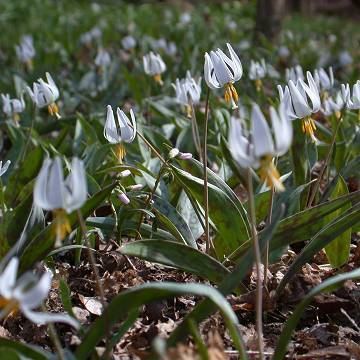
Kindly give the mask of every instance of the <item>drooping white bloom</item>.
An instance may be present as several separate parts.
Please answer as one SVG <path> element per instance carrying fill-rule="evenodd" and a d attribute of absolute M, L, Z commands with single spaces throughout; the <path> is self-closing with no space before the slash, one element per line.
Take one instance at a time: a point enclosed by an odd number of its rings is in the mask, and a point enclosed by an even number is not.
<path fill-rule="evenodd" d="M 350 86 L 351 85 L 347 84 L 346 85 L 342 84 L 341 87 L 342 96 L 347 108 L 351 110 L 359 110 L 360 108 L 360 80 L 356 80 L 358 81 L 353 85 L 352 91 L 352 95 L 351 93 Z"/>
<path fill-rule="evenodd" d="M 314 77 L 315 82 L 318 87 L 319 91 L 323 90 L 324 91 L 330 90 L 333 87 L 334 83 L 334 78 L 333 71 L 332 67 L 329 67 L 329 73 L 328 73 L 322 68 L 316 69 L 314 72 Z"/>
<path fill-rule="evenodd" d="M 100 27 L 96 26 L 90 30 L 89 31 L 82 34 L 80 38 L 80 42 L 85 45 L 89 46 L 92 42 L 100 39 L 102 35 L 102 31 Z"/>
<path fill-rule="evenodd" d="M 154 77 L 155 81 L 162 85 L 163 83 L 161 78 L 161 74 L 166 71 L 166 66 L 160 55 L 152 52 L 149 53 L 143 56 L 143 64 L 144 70 L 146 74 Z"/>
<path fill-rule="evenodd" d="M 252 108 L 250 133 L 247 133 L 238 119 L 232 118 L 229 135 L 229 144 L 230 150 L 234 159 L 241 167 L 259 169 L 260 178 L 270 186 L 279 191 L 283 190 L 284 188 L 280 180 L 280 176 L 272 160 L 276 156 L 280 156 L 287 152 L 292 142 L 292 125 L 282 104 L 277 112 L 273 107 L 270 107 L 270 116 L 272 127 L 272 132 L 258 105 L 254 104 Z"/>
<path fill-rule="evenodd" d="M 9 94 L 1 94 L 3 105 L 3 111 L 9 118 L 11 117 L 15 120 L 17 121 L 19 119 L 19 115 L 18 114 L 24 111 L 25 107 L 25 103 L 23 97 L 19 99 L 15 98 L 11 99 Z"/>
<path fill-rule="evenodd" d="M 72 160 L 70 172 L 65 181 L 64 177 L 62 165 L 60 157 L 55 157 L 53 160 L 49 158 L 45 159 L 42 167 L 35 182 L 34 191 L 34 203 L 45 210 L 55 210 L 62 209 L 69 213 L 79 208 L 85 203 L 87 196 L 87 188 L 86 175 L 83 161 L 75 157 Z"/>
<path fill-rule="evenodd" d="M 111 58 L 109 52 L 102 48 L 99 48 L 94 62 L 95 62 L 95 65 L 100 68 L 103 69 L 107 67 L 111 64 Z"/>
<path fill-rule="evenodd" d="M 176 101 L 180 104 L 185 106 L 187 111 L 187 115 L 191 118 L 191 103 L 195 104 L 199 103 L 201 95 L 201 78 L 199 78 L 197 82 L 191 75 L 190 71 L 187 71 L 185 78 L 181 79 L 176 79 L 175 84 L 172 84 L 175 90 L 176 94 Z"/>
<path fill-rule="evenodd" d="M 303 123 L 302 124 L 303 131 L 311 137 L 315 143 L 317 140 L 314 134 L 316 128 L 314 120 L 311 117 L 312 114 L 318 112 L 321 106 L 319 91 L 315 82 L 310 72 L 307 72 L 307 77 L 308 85 L 301 78 L 295 84 L 291 79 L 288 83 L 284 91 L 280 85 L 278 85 L 280 100 L 285 105 L 285 110 L 290 119 L 302 119 Z"/>
<path fill-rule="evenodd" d="M 341 92 L 338 92 L 335 99 L 334 98 L 330 96 L 327 98 L 323 100 L 323 104 L 321 110 L 325 116 L 330 116 L 334 113 L 338 119 L 339 119 L 341 115 L 340 112 L 343 108 L 345 105 Z"/>
<path fill-rule="evenodd" d="M 182 25 L 186 25 L 186 24 L 190 23 L 192 18 L 190 13 L 189 12 L 185 12 L 181 14 L 179 18 L 180 22 Z"/>
<path fill-rule="evenodd" d="M 60 322 L 68 324 L 75 328 L 79 328 L 79 323 L 73 318 L 66 314 L 60 314 L 48 313 L 33 311 L 41 306 L 43 302 L 47 297 L 51 287 L 52 273 L 46 272 L 39 278 L 31 273 L 26 273 L 17 280 L 17 275 L 19 263 L 19 259 L 14 257 L 9 262 L 0 275 L 0 320 L 11 314 L 20 310 L 31 322 L 38 324 L 43 324 L 55 322 Z"/>
<path fill-rule="evenodd" d="M 107 107 L 107 115 L 105 124 L 104 129 L 104 136 L 109 142 L 113 144 L 117 144 L 116 149 L 116 155 L 120 163 L 121 163 L 126 154 L 124 143 L 131 143 L 135 139 L 136 135 L 136 122 L 134 113 L 132 109 L 130 109 L 130 116 L 131 120 L 127 117 L 125 113 L 119 108 L 117 108 L 117 120 L 116 122 L 112 108 L 109 104 Z"/>
<path fill-rule="evenodd" d="M 249 73 L 249 78 L 252 80 L 256 80 L 261 79 L 265 77 L 267 72 L 267 67 L 264 59 L 263 58 L 260 62 L 252 60 L 251 59 Z"/>
<path fill-rule="evenodd" d="M 341 66 L 345 67 L 351 65 L 353 62 L 353 58 L 348 51 L 344 50 L 339 53 L 339 62 Z"/>
<path fill-rule="evenodd" d="M 225 98 L 226 102 L 231 103 L 233 108 L 237 108 L 238 98 L 237 92 L 233 84 L 241 78 L 243 73 L 243 70 L 241 62 L 238 56 L 228 42 L 227 47 L 229 52 L 230 58 L 219 48 L 215 51 L 211 51 L 210 54 L 206 53 L 205 54 L 204 73 L 204 77 L 207 84 L 211 89 L 221 88 L 225 86 Z"/>
<path fill-rule="evenodd" d="M 57 100 L 59 96 L 59 92 L 58 88 L 52 78 L 50 74 L 47 71 L 46 74 L 47 83 L 41 77 L 38 81 L 33 83 L 33 89 L 27 86 L 27 90 L 31 98 L 34 103 L 38 108 L 42 108 L 47 106 L 49 111 L 50 115 L 54 115 L 58 118 L 61 118 L 58 112 L 58 108 L 56 104 L 56 100 Z"/>
<path fill-rule="evenodd" d="M 21 62 L 27 65 L 30 71 L 32 68 L 32 60 L 35 56 L 36 52 L 33 43 L 33 37 L 30 35 L 26 35 L 22 36 L 21 41 L 19 45 L 15 46 L 16 53 L 19 60 Z"/>
<path fill-rule="evenodd" d="M 54 222 L 53 220 L 56 237 L 56 246 L 60 245 L 62 239 L 71 232 L 71 226 L 67 214 L 80 208 L 85 202 L 87 198 L 87 186 L 86 175 L 83 162 L 76 157 L 72 158 L 71 169 L 65 181 L 60 157 L 56 157 L 52 161 L 49 157 L 45 160 L 35 182 L 33 196 L 35 205 L 40 207 L 45 210 L 53 211 Z"/>
<path fill-rule="evenodd" d="M 304 75 L 302 67 L 300 65 L 296 65 L 296 66 L 291 68 L 287 68 L 285 71 L 285 77 L 287 82 L 291 80 L 295 83 L 299 80 L 299 79 L 304 80 Z"/>
<path fill-rule="evenodd" d="M 279 57 L 283 59 L 287 59 L 290 55 L 290 50 L 285 46 L 283 45 L 279 47 L 278 52 Z"/>
<path fill-rule="evenodd" d="M 0 177 L 5 174 L 9 167 L 11 163 L 10 159 L 9 161 L 8 159 L 3 166 L 3 164 L 1 160 L 0 163 Z"/>
<path fill-rule="evenodd" d="M 125 50 L 129 50 L 135 48 L 137 43 L 135 38 L 133 36 L 129 35 L 127 36 L 125 36 L 121 41 L 122 46 Z"/>

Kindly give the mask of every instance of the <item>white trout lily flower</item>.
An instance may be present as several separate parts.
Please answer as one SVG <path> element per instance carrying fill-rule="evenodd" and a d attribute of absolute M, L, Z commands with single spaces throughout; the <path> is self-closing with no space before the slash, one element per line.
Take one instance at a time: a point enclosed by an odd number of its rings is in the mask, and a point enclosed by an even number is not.
<path fill-rule="evenodd" d="M 121 41 L 122 47 L 126 50 L 130 50 L 135 48 L 137 43 L 135 38 L 133 36 L 129 35 L 126 35 Z"/>
<path fill-rule="evenodd" d="M 176 101 L 181 105 L 185 106 L 187 115 L 190 119 L 192 115 L 192 105 L 198 104 L 200 100 L 201 92 L 201 77 L 197 81 L 192 77 L 190 72 L 187 71 L 186 77 L 182 79 L 176 79 L 175 84 L 171 84 L 175 90 L 176 94 Z"/>
<path fill-rule="evenodd" d="M 330 116 L 334 114 L 335 114 L 336 118 L 340 120 L 341 114 L 341 110 L 344 108 L 345 104 L 341 93 L 340 90 L 337 94 L 335 100 L 334 98 L 330 96 L 327 98 L 323 100 L 323 104 L 321 110 L 325 116 Z"/>
<path fill-rule="evenodd" d="M 256 91 L 260 91 L 262 87 L 262 79 L 266 76 L 267 72 L 267 67 L 264 59 L 263 58 L 260 62 L 251 60 L 250 65 L 249 73 L 249 77 L 250 79 L 255 81 Z"/>
<path fill-rule="evenodd" d="M 54 227 L 56 234 L 57 244 L 68 234 L 72 231 L 67 215 L 73 211 L 79 209 L 85 202 L 87 198 L 87 186 L 86 175 L 83 161 L 75 157 L 72 160 L 71 166 L 69 174 L 65 181 L 61 160 L 58 156 L 53 159 L 47 158 L 44 162 L 35 182 L 33 195 L 35 205 L 40 207 L 45 210 L 52 211 L 54 219 Z"/>
<path fill-rule="evenodd" d="M 1 162 L 0 160 L 0 177 L 6 173 L 11 163 L 10 159 L 9 161 L 8 159 L 3 166 L 3 164 L 2 160 Z"/>
<path fill-rule="evenodd" d="M 33 89 L 27 86 L 27 90 L 34 104 L 39 108 L 43 108 L 47 106 L 50 115 L 55 115 L 59 120 L 60 116 L 56 102 L 59 96 L 59 92 L 58 88 L 50 75 L 47 71 L 46 75 L 47 83 L 41 77 L 38 81 L 33 83 Z"/>
<path fill-rule="evenodd" d="M 18 311 L 21 311 L 25 317 L 35 324 L 43 324 L 57 322 L 67 323 L 77 329 L 79 328 L 79 323 L 73 318 L 66 314 L 60 314 L 48 313 L 33 311 L 39 308 L 47 297 L 51 287 L 52 275 L 50 272 L 46 272 L 39 278 L 30 272 L 23 274 L 18 280 L 17 277 L 19 262 L 18 258 L 13 257 L 9 262 L 0 275 L 0 320 L 14 314 Z"/>
<path fill-rule="evenodd" d="M 343 99 L 346 104 L 346 107 L 350 110 L 360 110 L 360 80 L 356 80 L 358 81 L 353 85 L 352 91 L 352 95 L 351 93 L 350 86 L 349 84 L 344 85 L 343 83 L 341 86 L 341 90 Z M 359 118 L 360 116 L 360 111 L 359 113 Z"/>
<path fill-rule="evenodd" d="M 166 66 L 160 55 L 152 52 L 149 53 L 143 56 L 143 64 L 144 70 L 146 74 L 152 76 L 157 83 L 159 83 L 159 85 L 163 85 L 163 80 L 162 82 L 161 74 L 166 71 Z"/>
<path fill-rule="evenodd" d="M 229 52 L 230 58 L 219 48 L 215 51 L 211 51 L 210 54 L 206 53 L 205 54 L 204 73 L 204 77 L 207 84 L 211 89 L 215 89 L 225 87 L 225 93 L 224 97 L 226 102 L 231 104 L 233 109 L 237 109 L 239 97 L 233 84 L 241 78 L 243 73 L 243 70 L 241 62 L 238 56 L 228 42 L 227 47 Z"/>
<path fill-rule="evenodd" d="M 319 112 L 321 105 L 319 91 L 315 82 L 310 72 L 307 72 L 307 77 L 308 85 L 301 78 L 295 83 L 290 79 L 284 91 L 280 85 L 278 85 L 280 100 L 285 105 L 285 110 L 290 119 L 302 119 L 302 128 L 303 132 L 310 136 L 313 141 L 318 142 L 314 134 L 316 127 L 315 123 L 311 116 L 314 113 Z"/>
<path fill-rule="evenodd" d="M 334 78 L 333 71 L 332 67 L 329 67 L 329 69 L 328 73 L 322 68 L 317 69 L 314 71 L 314 75 L 313 77 L 318 88 L 320 92 L 321 91 L 327 92 L 328 91 L 333 87 L 334 83 Z"/>
<path fill-rule="evenodd" d="M 115 154 L 121 164 L 126 154 L 124 143 L 131 143 L 135 139 L 136 135 L 136 122 L 134 113 L 132 109 L 130 109 L 130 115 L 131 121 L 126 114 L 119 108 L 117 108 L 117 122 L 115 119 L 112 107 L 109 104 L 107 107 L 107 115 L 105 124 L 104 129 L 104 136 L 109 142 L 113 144 L 117 144 Z"/>
<path fill-rule="evenodd" d="M 285 77 L 287 82 L 289 82 L 291 79 L 295 84 L 299 79 L 304 80 L 304 73 L 302 68 L 300 65 L 296 65 L 296 66 L 291 68 L 287 68 L 285 71 Z"/>
<path fill-rule="evenodd" d="M 95 64 L 100 70 L 101 71 L 106 68 L 111 64 L 111 58 L 109 52 L 108 52 L 104 49 L 100 48 L 97 53 L 96 57 L 94 61 Z"/>
<path fill-rule="evenodd" d="M 272 131 L 258 105 L 254 104 L 252 108 L 250 134 L 245 130 L 238 119 L 232 117 L 229 135 L 229 144 L 230 150 L 234 159 L 241 167 L 259 169 L 260 179 L 268 185 L 278 191 L 283 191 L 284 187 L 280 179 L 280 175 L 273 161 L 274 157 L 283 155 L 290 147 L 292 140 L 292 127 L 291 122 L 285 112 L 282 104 L 277 112 L 273 107 L 270 107 L 270 116 L 272 127 Z"/>
<path fill-rule="evenodd" d="M 33 67 L 33 65 L 32 61 L 36 54 L 35 49 L 33 43 L 33 39 L 31 35 L 26 35 L 22 36 L 21 41 L 19 45 L 15 46 L 16 54 L 20 62 L 24 63 L 28 70 L 31 71 Z"/>
<path fill-rule="evenodd" d="M 19 114 L 23 112 L 25 108 L 25 103 L 23 97 L 19 99 L 15 98 L 11 99 L 9 94 L 1 94 L 3 105 L 3 111 L 7 116 L 8 118 L 12 118 L 15 122 L 16 124 L 19 120 Z"/>

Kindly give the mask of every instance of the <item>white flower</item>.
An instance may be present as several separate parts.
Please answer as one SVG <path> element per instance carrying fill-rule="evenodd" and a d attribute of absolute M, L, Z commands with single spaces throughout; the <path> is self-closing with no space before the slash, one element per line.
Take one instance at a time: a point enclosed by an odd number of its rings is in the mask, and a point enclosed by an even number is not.
<path fill-rule="evenodd" d="M 314 113 L 319 112 L 321 105 L 319 91 L 315 82 L 310 72 L 307 72 L 308 85 L 301 79 L 298 80 L 295 85 L 291 79 L 283 91 L 282 86 L 278 85 L 280 100 L 285 106 L 285 110 L 290 119 L 303 119 L 302 128 L 305 133 L 311 137 L 314 142 L 318 142 L 313 132 L 316 130 L 315 121 L 310 117 Z"/>
<path fill-rule="evenodd" d="M 0 318 L 3 318 L 19 310 L 32 322 L 38 324 L 43 324 L 57 322 L 67 323 L 77 329 L 79 328 L 79 323 L 67 314 L 59 314 L 39 312 L 33 310 L 39 308 L 48 295 L 51 288 L 51 282 L 52 276 L 49 272 L 45 272 L 40 279 L 31 273 L 26 273 L 17 280 L 17 275 L 19 263 L 18 258 L 12 258 L 4 269 L 0 276 Z"/>
<path fill-rule="evenodd" d="M 87 199 L 87 186 L 85 170 L 83 161 L 75 157 L 72 159 L 71 170 L 65 181 L 64 177 L 62 165 L 60 157 L 55 157 L 53 160 L 49 158 L 45 159 L 42 167 L 35 182 L 34 191 L 34 203 L 45 210 L 53 210 L 62 209 L 69 213 L 81 207 Z"/>
<path fill-rule="evenodd" d="M 334 83 L 334 77 L 332 67 L 329 67 L 329 73 L 327 74 L 325 70 L 322 68 L 316 69 L 314 72 L 314 79 L 316 84 L 317 84 L 319 91 L 322 90 L 326 91 L 329 90 L 333 87 Z"/>
<path fill-rule="evenodd" d="M 65 181 L 60 157 L 56 157 L 52 161 L 49 157 L 44 162 L 35 182 L 33 196 L 35 205 L 40 207 L 45 210 L 53 211 L 55 219 L 55 227 L 57 238 L 57 243 L 64 238 L 67 234 L 71 232 L 71 228 L 66 214 L 78 209 L 84 204 L 87 198 L 87 186 L 86 175 L 83 161 L 75 157 L 72 159 L 71 168 L 69 174 Z"/>
<path fill-rule="evenodd" d="M 31 35 L 26 35 L 22 36 L 20 44 L 17 46 L 15 46 L 16 53 L 18 58 L 20 62 L 25 63 L 29 68 L 31 71 L 32 65 L 32 60 L 36 54 L 35 49 L 33 45 L 33 39 Z"/>
<path fill-rule="evenodd" d="M 360 109 L 360 80 L 356 80 L 358 81 L 353 85 L 352 93 L 352 97 L 351 94 L 350 85 L 348 84 L 344 85 L 343 83 L 341 86 L 341 90 L 343 99 L 346 104 L 346 107 L 351 110 L 355 110 Z"/>
<path fill-rule="evenodd" d="M 250 65 L 249 73 L 249 77 L 251 80 L 255 80 L 264 78 L 266 75 L 267 71 L 267 67 L 264 59 L 263 58 L 260 62 L 251 60 Z"/>
<path fill-rule="evenodd" d="M 175 90 L 176 94 L 176 101 L 180 104 L 184 105 L 186 107 L 188 116 L 191 117 L 191 103 L 195 104 L 199 103 L 201 94 L 201 78 L 199 78 L 197 82 L 193 77 L 192 79 L 191 72 L 187 71 L 186 77 L 182 79 L 176 79 L 175 84 L 172 84 Z"/>
<path fill-rule="evenodd" d="M 101 48 L 100 48 L 97 53 L 95 60 L 95 65 L 100 68 L 104 68 L 108 67 L 111 63 L 111 58 L 109 52 Z"/>
<path fill-rule="evenodd" d="M 285 46 L 283 45 L 279 47 L 278 52 L 279 57 L 285 59 L 289 57 L 290 55 L 290 50 Z"/>
<path fill-rule="evenodd" d="M 285 71 L 285 77 L 287 82 L 291 80 L 296 83 L 299 79 L 305 80 L 304 79 L 304 75 L 302 67 L 300 65 L 296 65 L 296 66 L 291 68 L 287 68 Z"/>
<path fill-rule="evenodd" d="M 242 77 L 243 71 L 241 61 L 229 43 L 226 44 L 230 55 L 229 57 L 220 49 L 210 52 L 210 56 L 206 51 L 205 55 L 204 72 L 205 81 L 211 89 L 221 88 L 225 86 L 225 100 L 229 103 L 231 103 L 233 108 L 237 108 L 238 99 L 238 95 L 234 86 L 233 83 L 237 81 Z"/>
<path fill-rule="evenodd" d="M 0 177 L 5 174 L 9 167 L 11 163 L 10 159 L 9 161 L 8 159 L 3 166 L 3 164 L 1 160 L 0 163 Z"/>
<path fill-rule="evenodd" d="M 116 148 L 116 155 L 120 163 L 121 163 L 126 154 L 125 148 L 123 143 L 131 143 L 135 139 L 136 133 L 136 123 L 135 116 L 132 109 L 130 109 L 130 116 L 131 120 L 127 117 L 125 113 L 119 108 L 117 108 L 117 120 L 116 122 L 112 108 L 109 104 L 107 107 L 107 115 L 105 124 L 104 129 L 104 136 L 110 143 L 114 144 L 118 144 Z"/>
<path fill-rule="evenodd" d="M 97 26 L 96 26 L 89 31 L 84 33 L 80 36 L 80 41 L 81 43 L 86 45 L 89 46 L 93 40 L 98 40 L 101 38 L 102 34 L 102 30 Z"/>
<path fill-rule="evenodd" d="M 121 40 L 122 47 L 126 50 L 129 50 L 135 48 L 137 43 L 134 37 L 130 35 L 126 36 Z"/>
<path fill-rule="evenodd" d="M 191 14 L 187 12 L 185 12 L 181 14 L 179 19 L 181 24 L 185 25 L 191 22 Z"/>
<path fill-rule="evenodd" d="M 241 123 L 238 119 L 232 118 L 229 135 L 229 145 L 232 155 L 237 163 L 244 168 L 254 168 L 259 170 L 261 180 L 265 182 L 272 187 L 279 191 L 283 190 L 284 188 L 280 180 L 280 176 L 272 160 L 273 157 L 282 155 L 288 151 L 292 141 L 292 125 L 284 110 L 283 105 L 280 106 L 278 112 L 270 106 L 270 115 L 272 127 L 272 133 L 265 118 L 258 105 L 254 104 L 252 108 L 251 117 L 251 125 L 250 134 L 247 134 L 243 128 Z"/>
<path fill-rule="evenodd" d="M 18 114 L 24 111 L 25 107 L 25 103 L 23 97 L 19 99 L 13 98 L 15 99 L 11 99 L 9 94 L 3 95 L 5 94 L 1 94 L 2 99 L 3 103 L 3 111 L 9 118 L 13 116 L 14 120 L 18 120 L 19 118 Z"/>
<path fill-rule="evenodd" d="M 352 64 L 353 63 L 353 59 L 349 52 L 345 50 L 339 53 L 339 62 L 341 66 L 345 67 Z"/>
<path fill-rule="evenodd" d="M 334 113 L 338 119 L 339 119 L 341 115 L 340 112 L 343 108 L 345 104 L 341 92 L 338 92 L 336 97 L 335 100 L 330 96 L 327 98 L 323 100 L 323 105 L 321 110 L 324 114 L 326 116 L 330 116 Z"/>
<path fill-rule="evenodd" d="M 149 53 L 143 56 L 143 62 L 144 70 L 146 74 L 154 77 L 155 81 L 162 85 L 163 83 L 161 78 L 161 74 L 166 71 L 166 66 L 160 55 L 152 52 Z"/>
<path fill-rule="evenodd" d="M 56 104 L 56 100 L 58 99 L 59 95 L 59 91 L 57 87 L 50 74 L 47 71 L 46 74 L 47 83 L 41 77 L 38 81 L 33 83 L 33 89 L 27 86 L 27 90 L 30 96 L 36 107 L 41 108 L 47 106 L 49 111 L 50 115 L 56 115 L 59 119 L 60 117 L 58 112 L 58 108 Z"/>

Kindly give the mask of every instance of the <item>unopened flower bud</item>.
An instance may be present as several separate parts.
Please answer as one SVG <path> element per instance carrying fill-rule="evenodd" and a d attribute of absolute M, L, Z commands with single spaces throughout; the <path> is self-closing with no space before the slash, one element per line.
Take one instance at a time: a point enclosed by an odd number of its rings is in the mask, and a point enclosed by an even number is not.
<path fill-rule="evenodd" d="M 192 158 L 192 154 L 190 153 L 184 153 L 180 152 L 178 156 L 179 159 L 184 160 L 188 160 Z"/>
<path fill-rule="evenodd" d="M 126 205 L 130 203 L 130 200 L 125 193 L 121 193 L 119 196 L 119 200 L 124 204 Z"/>
<path fill-rule="evenodd" d="M 130 176 L 131 175 L 131 171 L 127 169 L 127 170 L 122 171 L 121 170 L 120 175 L 122 178 L 125 177 Z"/>
<path fill-rule="evenodd" d="M 169 154 L 169 158 L 172 159 L 176 157 L 180 152 L 179 149 L 175 148 L 174 148 L 170 150 Z"/>
<path fill-rule="evenodd" d="M 133 191 L 141 190 L 144 186 L 141 184 L 134 184 L 136 185 L 132 185 L 127 188 L 128 190 Z"/>

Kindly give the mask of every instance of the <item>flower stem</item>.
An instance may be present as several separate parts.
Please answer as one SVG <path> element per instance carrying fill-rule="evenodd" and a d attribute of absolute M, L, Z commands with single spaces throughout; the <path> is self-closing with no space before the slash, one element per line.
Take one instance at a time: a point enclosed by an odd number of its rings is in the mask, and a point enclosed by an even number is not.
<path fill-rule="evenodd" d="M 332 152 L 336 139 L 338 131 L 339 128 L 342 120 L 342 116 L 338 121 L 335 129 L 333 135 L 331 143 L 326 157 L 325 162 L 321 170 L 317 180 L 309 198 L 309 200 L 307 204 L 307 207 L 311 207 L 314 201 L 316 195 L 320 187 L 321 182 L 326 169 L 329 164 Z"/>
<path fill-rule="evenodd" d="M 210 88 L 207 88 L 205 115 L 204 139 L 203 150 L 203 165 L 204 187 L 204 195 L 205 217 L 205 233 L 206 249 L 206 253 L 209 253 L 211 248 L 213 247 L 210 237 L 209 220 L 209 210 L 208 189 L 208 185 L 207 162 L 207 142 L 208 130 L 209 110 Z"/>
<path fill-rule="evenodd" d="M 257 233 L 256 226 L 255 202 L 254 198 L 253 189 L 253 182 L 251 170 L 249 167 L 247 172 L 248 182 L 248 190 L 249 204 L 251 233 L 252 239 L 255 258 L 256 276 L 256 325 L 258 345 L 259 357 L 260 360 L 264 360 L 263 334 L 262 313 L 262 289 L 261 260 L 261 256 Z"/>
<path fill-rule="evenodd" d="M 200 162 L 204 161 L 202 160 L 203 157 L 199 132 L 195 111 L 194 105 L 190 97 L 189 98 L 189 102 L 191 109 L 191 116 L 192 132 L 194 144 L 196 149 L 198 153 Z"/>
<path fill-rule="evenodd" d="M 59 337 L 55 327 L 53 323 L 48 323 L 47 326 L 48 326 L 49 334 L 57 353 L 60 360 L 64 360 L 66 359 L 65 356 Z M 44 312 L 48 311 L 47 310 L 44 304 L 42 304 L 41 307 Z"/>
<path fill-rule="evenodd" d="M 267 243 L 266 246 L 265 250 L 264 269 L 264 286 L 267 287 L 267 282 L 268 278 L 267 276 L 269 265 L 269 243 Z M 271 189 L 270 199 L 270 203 L 268 216 L 267 221 L 267 226 L 269 226 L 271 224 L 272 220 L 273 206 L 274 202 L 274 198 L 275 190 L 273 186 Z"/>

